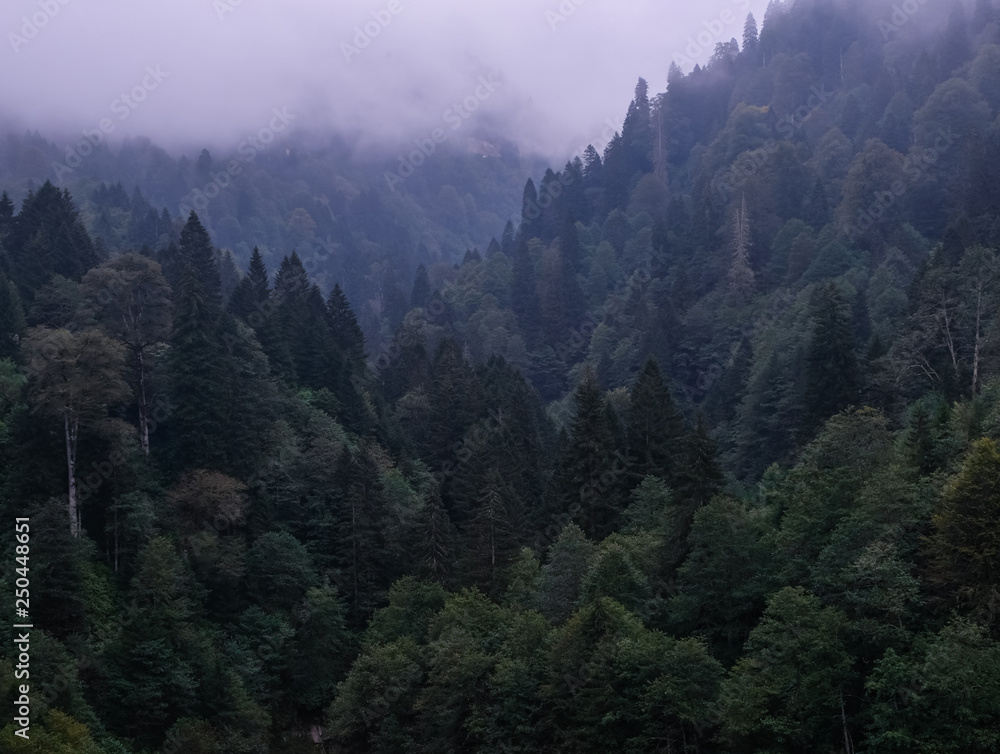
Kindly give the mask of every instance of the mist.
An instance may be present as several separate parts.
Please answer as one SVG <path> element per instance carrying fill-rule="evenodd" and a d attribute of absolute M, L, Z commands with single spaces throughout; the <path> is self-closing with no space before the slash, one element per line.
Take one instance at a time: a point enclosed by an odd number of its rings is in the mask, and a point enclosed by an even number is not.
<path fill-rule="evenodd" d="M 480 0 L 473 2 L 418 3 L 413 0 L 330 1 L 310 0 L 179 0 L 169 3 L 105 0 L 96 5 L 78 0 L 8 0 L 2 22 L 8 75 L 0 83 L 4 119 L 14 128 L 38 130 L 47 138 L 77 140 L 83 131 L 101 131 L 110 143 L 128 136 L 145 135 L 173 151 L 207 147 L 232 151 L 248 136 L 267 128 L 279 111 L 295 131 L 322 135 L 334 132 L 371 146 L 392 145 L 429 134 L 435 128 L 468 123 L 499 133 L 525 150 L 560 158 L 607 139 L 620 125 L 638 76 L 648 79 L 652 93 L 664 90 L 669 63 L 677 61 L 685 71 L 709 59 L 716 43 L 741 38 L 746 13 L 753 12 L 760 26 L 767 0 L 717 0 L 703 4 L 633 0 Z"/>

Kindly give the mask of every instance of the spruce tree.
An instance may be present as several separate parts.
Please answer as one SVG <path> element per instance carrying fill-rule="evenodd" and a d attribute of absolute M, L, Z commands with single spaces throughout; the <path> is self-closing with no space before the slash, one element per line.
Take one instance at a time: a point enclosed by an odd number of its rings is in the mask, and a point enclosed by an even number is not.
<path fill-rule="evenodd" d="M 806 357 L 806 388 L 805 401 L 806 419 L 813 430 L 827 419 L 857 401 L 859 381 L 857 361 L 855 353 L 854 330 L 849 310 L 835 285 L 831 283 L 817 292 L 813 305 L 814 331 Z"/>
<path fill-rule="evenodd" d="M 677 481 L 684 464 L 683 452 L 688 432 L 683 418 L 676 409 L 667 386 L 654 359 L 648 358 L 630 395 L 630 413 L 627 433 L 630 467 L 630 487 L 637 485 L 647 476 L 656 476 L 671 484 Z"/>
<path fill-rule="evenodd" d="M 26 323 L 22 307 L 15 286 L 0 273 L 0 360 L 13 357 L 18 353 L 20 339 L 26 328 Z"/>
<path fill-rule="evenodd" d="M 746 19 L 743 32 L 742 53 L 749 59 L 754 60 L 758 46 L 758 29 L 756 21 L 752 13 L 749 13 Z"/>
<path fill-rule="evenodd" d="M 430 297 L 431 289 L 428 273 L 425 265 L 421 263 L 417 269 L 410 299 L 410 308 L 420 308 L 425 307 Z"/>
<path fill-rule="evenodd" d="M 534 265 L 526 238 L 522 235 L 518 240 L 514 257 L 513 276 L 511 284 L 511 306 L 516 316 L 527 345 L 532 349 L 538 346 L 541 340 L 542 333 L 540 303 L 537 295 Z"/>
<path fill-rule="evenodd" d="M 519 238 L 525 242 L 537 237 L 541 237 L 543 233 L 541 218 L 541 209 L 539 205 L 539 197 L 534 183 L 530 177 L 525 184 L 522 199 L 521 221 L 518 231 Z"/>
<path fill-rule="evenodd" d="M 223 298 L 221 278 L 210 236 L 200 221 L 196 213 L 192 211 L 181 233 L 179 248 L 181 262 L 189 266 L 192 273 L 198 278 L 204 297 L 203 305 L 217 314 L 221 310 Z"/>
<path fill-rule="evenodd" d="M 182 467 L 194 466 L 221 469 L 224 464 L 224 436 L 226 429 L 222 412 L 225 404 L 224 385 L 225 366 L 224 345 L 218 337 L 220 324 L 219 297 L 207 290 L 205 283 L 212 284 L 213 276 L 198 273 L 192 264 L 185 264 L 173 305 L 173 331 L 168 361 L 171 391 L 171 435 L 176 464 Z M 210 256 L 205 264 L 215 265 Z"/>
<path fill-rule="evenodd" d="M 559 513 L 570 513 L 589 537 L 600 540 L 615 530 L 618 517 L 624 505 L 622 490 L 627 472 L 627 462 L 617 450 L 614 435 L 610 426 L 602 395 L 593 372 L 588 368 L 574 395 L 576 413 L 567 447 L 555 476 Z"/>

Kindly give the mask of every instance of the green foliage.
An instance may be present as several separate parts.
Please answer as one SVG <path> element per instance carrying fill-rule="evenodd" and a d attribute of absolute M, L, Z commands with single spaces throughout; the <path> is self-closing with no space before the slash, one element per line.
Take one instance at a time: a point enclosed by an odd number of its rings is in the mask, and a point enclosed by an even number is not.
<path fill-rule="evenodd" d="M 876 752 L 985 752 L 1000 746 L 1000 738 L 995 723 L 1000 711 L 1000 646 L 989 639 L 981 626 L 957 618 L 932 636 L 928 636 L 916 644 L 912 653 L 901 655 L 890 649 L 879 661 L 866 680 L 869 745 Z"/>
<path fill-rule="evenodd" d="M 840 714 L 843 710 L 845 690 L 851 679 L 853 660 L 846 650 L 847 618 L 834 608 L 823 608 L 818 599 L 801 588 L 786 587 L 770 598 L 762 620 L 750 633 L 745 654 L 734 667 L 722 687 L 720 702 L 721 722 L 725 737 L 740 751 L 795 751 L 807 748 L 815 750 L 838 745 L 841 740 Z"/>

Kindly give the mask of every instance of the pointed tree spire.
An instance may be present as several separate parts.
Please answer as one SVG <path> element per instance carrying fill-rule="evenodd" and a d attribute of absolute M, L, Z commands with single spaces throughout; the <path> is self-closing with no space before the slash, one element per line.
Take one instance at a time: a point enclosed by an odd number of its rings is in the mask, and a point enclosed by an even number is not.
<path fill-rule="evenodd" d="M 746 19 L 743 32 L 743 38 L 742 49 L 743 53 L 749 57 L 753 56 L 757 50 L 759 40 L 757 23 L 753 14 L 749 13 Z"/>
<path fill-rule="evenodd" d="M 735 217 L 733 235 L 733 257 L 728 277 L 730 294 L 740 303 L 746 303 L 753 295 L 755 288 L 755 276 L 750 263 L 749 252 L 751 245 L 750 221 L 744 193 L 742 197 L 741 206 Z"/>
<path fill-rule="evenodd" d="M 270 295 L 269 275 L 261 254 L 258 248 L 254 246 L 249 265 L 247 279 L 252 283 L 256 299 L 258 303 L 262 303 L 267 300 Z"/>
<path fill-rule="evenodd" d="M 222 304 L 222 283 L 210 236 L 200 221 L 196 213 L 192 211 L 181 233 L 180 240 L 180 255 L 182 264 L 189 266 L 193 274 L 199 281 L 205 296 L 204 304 L 212 309 L 219 310 Z"/>
<path fill-rule="evenodd" d="M 660 477 L 669 483 L 675 482 L 684 465 L 683 450 L 688 431 L 683 418 L 675 407 L 656 361 L 651 356 L 646 362 L 630 396 L 630 412 L 628 430 L 628 441 L 630 469 L 634 485 L 639 484 L 648 475 Z"/>

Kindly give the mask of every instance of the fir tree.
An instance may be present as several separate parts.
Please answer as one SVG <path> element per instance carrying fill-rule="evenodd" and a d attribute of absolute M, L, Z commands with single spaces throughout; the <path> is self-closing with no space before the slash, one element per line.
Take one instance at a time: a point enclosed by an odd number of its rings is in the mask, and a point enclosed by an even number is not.
<path fill-rule="evenodd" d="M 421 263 L 417 269 L 410 299 L 410 308 L 420 308 L 425 307 L 430 297 L 431 289 L 428 273 L 425 265 Z M 495 238 L 491 243 L 495 243 Z"/>
<path fill-rule="evenodd" d="M 522 234 L 518 240 L 514 259 L 513 278 L 511 284 L 511 307 L 516 315 L 527 345 L 532 349 L 537 346 L 541 338 L 541 318 L 540 305 L 537 293 L 534 266 L 527 240 Z"/>
<path fill-rule="evenodd" d="M 667 386 L 664 382 L 656 361 L 650 358 L 646 362 L 630 396 L 630 413 L 627 433 L 630 465 L 631 486 L 638 484 L 647 476 L 656 476 L 670 483 L 675 482 L 682 470 L 684 445 L 688 432 L 683 419 L 676 409 Z"/>
<path fill-rule="evenodd" d="M 179 248 L 181 262 L 190 267 L 192 273 L 198 280 L 203 292 L 203 304 L 208 310 L 217 314 L 221 309 L 223 299 L 221 278 L 214 250 L 209 234 L 200 221 L 196 213 L 192 211 L 181 233 Z"/>
<path fill-rule="evenodd" d="M 555 480 L 558 492 L 559 512 L 571 512 L 588 536 L 600 541 L 614 530 L 623 504 L 622 491 L 628 466 L 627 461 L 618 452 L 603 400 L 594 375 L 588 368 L 574 395 L 576 414 L 570 435 L 569 446 L 565 449 Z"/>
<path fill-rule="evenodd" d="M 752 13 L 749 13 L 746 19 L 743 32 L 742 51 L 745 56 L 749 59 L 754 60 L 756 55 L 758 44 L 758 29 L 756 21 Z"/>
<path fill-rule="evenodd" d="M 827 419 L 857 401 L 859 380 L 852 324 L 850 314 L 835 285 L 831 283 L 826 287 L 818 291 L 813 306 L 814 331 L 806 358 L 806 388 L 805 405 L 807 420 L 812 428 L 816 428 Z"/>
<path fill-rule="evenodd" d="M 755 275 L 750 263 L 751 233 L 749 215 L 744 194 L 740 208 L 735 215 L 733 233 L 733 254 L 728 276 L 729 284 L 729 291 L 736 303 L 743 304 L 749 301 L 755 291 Z"/>

